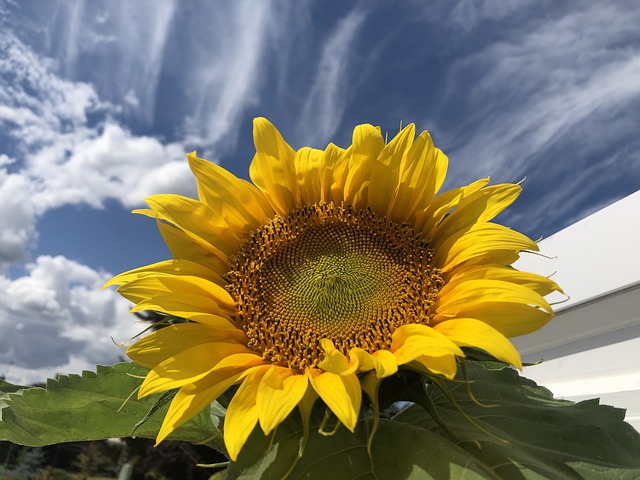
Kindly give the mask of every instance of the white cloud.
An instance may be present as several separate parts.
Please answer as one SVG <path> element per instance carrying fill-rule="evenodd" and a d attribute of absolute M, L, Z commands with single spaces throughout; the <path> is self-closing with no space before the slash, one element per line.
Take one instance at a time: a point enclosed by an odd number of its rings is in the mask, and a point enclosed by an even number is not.
<path fill-rule="evenodd" d="M 445 92 L 439 105 L 440 110 L 465 108 L 464 121 L 447 130 L 426 120 L 425 125 L 433 126 L 442 144 L 448 144 L 447 153 L 457 161 L 451 163 L 449 183 L 457 183 L 492 174 L 497 181 L 517 181 L 528 175 L 525 188 L 545 179 L 560 186 L 554 189 L 537 186 L 546 193 L 537 203 L 545 215 L 537 215 L 530 227 L 549 222 L 549 218 L 564 219 L 586 213 L 592 202 L 588 198 L 599 185 L 611 187 L 629 175 L 638 175 L 640 140 L 637 134 L 637 112 L 640 106 L 640 54 L 638 50 L 640 9 L 623 2 L 587 4 L 580 8 L 551 10 L 544 20 L 526 18 L 527 6 L 500 9 L 490 2 L 466 2 L 473 7 L 463 23 L 467 29 L 479 29 L 493 16 L 508 17 L 513 24 L 500 35 L 480 38 L 476 33 L 458 37 L 459 42 L 468 46 L 469 38 L 481 39 L 471 53 L 458 59 L 443 81 Z"/>
<path fill-rule="evenodd" d="M 3 153 L 0 153 L 0 167 L 2 167 L 10 165 L 14 163 L 15 163 L 15 159 L 14 159 Z"/>
<path fill-rule="evenodd" d="M 501 20 L 522 9 L 533 1 L 529 0 L 462 0 L 455 3 L 448 19 L 449 23 L 468 31 L 478 27 L 483 22 L 488 20 L 491 21 Z"/>
<path fill-rule="evenodd" d="M 45 53 L 59 60 L 62 72 L 66 78 L 82 78 L 94 84 L 101 97 L 124 107 L 126 112 L 150 125 L 154 120 L 156 92 L 163 65 L 165 49 L 176 10 L 176 2 L 172 0 L 158 2 L 151 0 L 116 0 L 108 2 L 71 2 L 52 0 L 49 4 L 51 21 L 42 22 L 44 35 L 49 36 L 45 46 Z"/>
<path fill-rule="evenodd" d="M 37 55 L 10 33 L 0 34 L 0 48 L 7 53 L 0 60 L 0 126 L 4 135 L 16 143 L 14 155 L 21 161 L 13 161 L 5 152 L 0 159 L 0 222 L 3 226 L 0 236 L 0 272 L 9 263 L 26 258 L 37 237 L 36 222 L 48 210 L 71 204 L 101 207 L 106 199 L 115 199 L 127 207 L 140 206 L 147 195 L 163 192 L 195 194 L 195 183 L 185 161 L 183 144 L 175 143 L 166 145 L 156 138 L 134 135 L 109 117 L 118 110 L 112 105 L 101 101 L 93 87 L 89 84 L 62 79 L 56 73 L 54 63 Z M 89 120 L 90 114 L 103 120 L 94 126 Z"/>
<path fill-rule="evenodd" d="M 353 50 L 353 43 L 356 39 L 365 18 L 364 12 L 357 10 L 353 10 L 337 24 L 335 29 L 325 44 L 314 76 L 315 80 L 306 96 L 298 124 L 301 130 L 300 137 L 305 139 L 305 143 L 311 145 L 325 145 L 335 132 L 345 111 L 348 104 L 347 98 L 350 72 L 349 68 Z"/>
<path fill-rule="evenodd" d="M 66 160 L 59 162 L 64 145 L 57 144 L 40 150 L 30 158 L 29 176 L 40 186 L 33 200 L 44 210 L 68 204 L 86 204 L 100 208 L 105 199 L 115 199 L 128 207 L 139 206 L 145 197 L 151 194 L 168 192 L 190 194 L 195 194 L 195 182 L 185 159 L 183 146 L 179 144 L 162 145 L 156 138 L 135 136 L 116 123 L 107 122 L 102 131 L 77 141 L 69 148 Z"/>
<path fill-rule="evenodd" d="M 124 342 L 140 331 L 140 326 L 135 324 L 134 317 L 126 315 L 131 305 L 112 290 L 99 290 L 112 275 L 97 271 L 61 256 L 40 256 L 34 263 L 27 265 L 27 275 L 14 279 L 0 275 L 0 324 L 3 334 L 0 338 L 0 375 L 5 375 L 10 382 L 21 383 L 40 382 L 56 373 L 93 369 L 96 363 L 112 363 L 124 356 L 124 349 L 115 345 L 110 338 L 112 334 L 117 341 Z"/>
<path fill-rule="evenodd" d="M 218 144 L 224 139 L 227 144 L 234 144 L 240 116 L 248 106 L 257 104 L 259 87 L 264 74 L 261 70 L 271 31 L 279 29 L 287 10 L 282 4 L 277 10 L 271 1 L 256 2 L 248 0 L 225 3 L 203 3 L 199 5 L 199 15 L 192 19 L 191 32 L 195 35 L 189 38 L 186 46 L 190 51 L 188 62 L 185 67 L 188 72 L 189 104 L 193 107 L 185 122 L 187 141 L 210 146 Z"/>
<path fill-rule="evenodd" d="M 3 170 L 0 166 L 0 274 L 6 265 L 26 258 L 28 248 L 32 246 L 38 237 L 35 226 L 36 216 L 35 206 L 30 202 L 30 194 L 32 187 L 28 180 L 23 176 L 18 174 L 10 174 Z"/>

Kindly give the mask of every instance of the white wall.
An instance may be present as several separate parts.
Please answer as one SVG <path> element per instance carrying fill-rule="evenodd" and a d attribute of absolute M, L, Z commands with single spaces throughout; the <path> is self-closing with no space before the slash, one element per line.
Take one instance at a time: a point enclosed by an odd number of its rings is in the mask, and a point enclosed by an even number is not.
<path fill-rule="evenodd" d="M 583 219 L 539 243 L 542 254 L 553 258 L 525 253 L 516 264 L 516 268 L 553 277 L 569 296 L 569 300 L 553 305 L 557 316 L 546 326 L 532 334 L 512 339 L 526 362 L 545 360 L 541 364 L 524 368 L 524 375 L 547 387 L 558 397 L 579 401 L 587 398 L 600 397 L 602 403 L 627 409 L 627 421 L 640 431 L 640 191 L 631 195 Z M 565 298 L 559 295 L 551 298 L 557 302 Z"/>

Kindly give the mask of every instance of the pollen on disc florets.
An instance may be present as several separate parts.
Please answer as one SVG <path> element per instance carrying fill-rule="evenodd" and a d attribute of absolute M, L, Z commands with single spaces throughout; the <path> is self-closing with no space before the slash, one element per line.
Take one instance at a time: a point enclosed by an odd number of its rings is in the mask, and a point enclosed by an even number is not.
<path fill-rule="evenodd" d="M 357 210 L 348 205 L 318 203 L 292 210 L 285 216 L 276 216 L 252 234 L 232 260 L 228 276 L 228 289 L 236 302 L 238 323 L 248 337 L 248 347 L 261 354 L 264 360 L 295 369 L 302 369 L 316 365 L 325 357 L 319 341 L 328 337 L 344 355 L 353 347 L 359 347 L 369 352 L 390 348 L 392 333 L 401 325 L 411 323 L 429 324 L 430 309 L 443 282 L 435 268 L 431 265 L 432 251 L 416 235 L 410 226 L 393 223 L 367 209 Z"/>

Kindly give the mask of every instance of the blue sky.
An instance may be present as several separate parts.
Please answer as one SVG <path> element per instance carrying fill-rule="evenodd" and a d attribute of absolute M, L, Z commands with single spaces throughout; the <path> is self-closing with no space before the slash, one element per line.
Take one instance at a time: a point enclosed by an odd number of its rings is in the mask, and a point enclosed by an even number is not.
<path fill-rule="evenodd" d="M 129 305 L 112 291 L 100 291 L 101 284 L 113 274 L 169 256 L 151 220 L 128 213 L 152 193 L 196 194 L 183 154 L 193 150 L 246 179 L 253 152 L 251 121 L 256 115 L 272 119 L 292 146 L 348 145 L 354 125 L 372 122 L 393 136 L 401 124 L 415 122 L 418 130 L 429 130 L 451 161 L 445 189 L 489 175 L 496 182 L 525 180 L 523 196 L 499 221 L 536 238 L 547 236 L 640 188 L 640 6 L 637 2 L 477 1 L 236 1 L 22 1 L 0 0 L 0 329 L 0 374 L 15 382 L 40 382 L 47 376 L 116 361 L 124 352 L 110 340 L 125 341 L 140 329 L 126 313 Z"/>

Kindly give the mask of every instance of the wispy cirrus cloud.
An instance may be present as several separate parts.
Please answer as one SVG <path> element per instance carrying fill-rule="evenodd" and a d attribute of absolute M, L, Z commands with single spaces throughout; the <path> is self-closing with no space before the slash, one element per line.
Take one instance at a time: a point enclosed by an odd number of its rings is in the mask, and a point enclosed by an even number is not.
<path fill-rule="evenodd" d="M 121 108 L 126 116 L 135 118 L 148 126 L 153 123 L 156 105 L 156 95 L 165 59 L 164 55 L 167 42 L 171 34 L 174 17 L 176 13 L 176 2 L 172 0 L 157 2 L 146 0 L 131 2 L 124 0 L 102 3 L 82 1 L 72 2 L 53 0 L 35 11 L 29 9 L 29 15 L 47 16 L 46 21 L 38 21 L 36 27 L 44 37 L 40 51 L 57 61 L 62 75 L 66 78 L 91 83 L 102 98 Z"/>
<path fill-rule="evenodd" d="M 640 175 L 640 140 L 636 133 L 640 104 L 640 52 L 637 47 L 640 36 L 636 26 L 640 20 L 640 9 L 625 2 L 588 4 L 584 9 L 556 9 L 537 21 L 526 20 L 526 4 L 516 8 L 493 7 L 500 9 L 495 14 L 513 21 L 512 27 L 487 38 L 476 46 L 469 46 L 467 35 L 472 36 L 492 16 L 487 2 L 479 2 L 484 6 L 482 12 L 474 11 L 453 25 L 466 52 L 452 66 L 444 81 L 440 109 L 454 108 L 468 112 L 463 121 L 452 126 L 438 125 L 437 130 L 449 146 L 448 153 L 459 161 L 452 163 L 450 181 L 470 180 L 494 172 L 497 181 L 517 181 L 528 175 L 527 188 L 546 190 L 535 182 L 547 180 L 562 185 L 538 200 L 539 209 L 566 223 L 594 208 L 586 196 L 593 194 L 594 182 L 611 190 L 616 183 L 624 184 L 625 178 Z M 549 223 L 549 217 L 539 216 L 532 222 Z M 580 188 L 581 183 L 590 182 L 590 188 Z M 626 168 L 606 168 L 624 164 Z"/>
<path fill-rule="evenodd" d="M 345 17 L 340 20 L 324 44 L 316 69 L 313 82 L 305 97 L 298 122 L 299 128 L 299 137 L 305 139 L 306 144 L 319 146 L 326 145 L 336 131 L 348 104 L 348 99 L 350 80 L 354 74 L 350 64 L 354 50 L 354 43 L 357 38 L 367 14 L 360 9 L 354 9 Z"/>
<path fill-rule="evenodd" d="M 248 106 L 258 104 L 258 88 L 264 75 L 261 70 L 271 31 L 278 26 L 287 13 L 283 5 L 277 10 L 273 1 L 255 2 L 243 0 L 221 4 L 201 4 L 199 14 L 192 19 L 192 26 L 185 48 L 189 48 L 191 54 L 185 67 L 190 72 L 188 78 L 190 91 L 187 99 L 190 109 L 186 112 L 185 131 L 188 142 L 210 146 L 217 145 L 221 148 L 235 143 L 239 117 Z"/>

